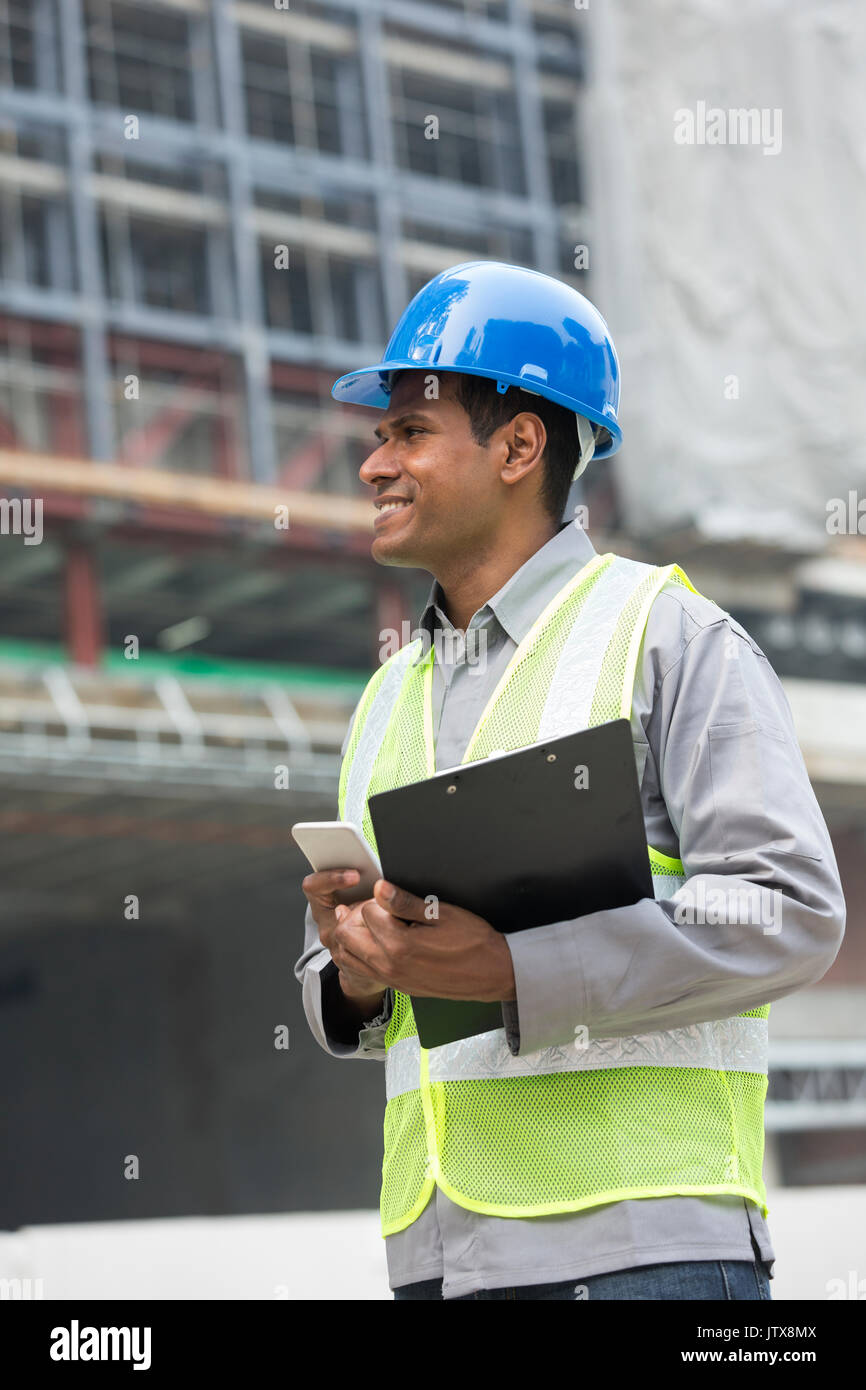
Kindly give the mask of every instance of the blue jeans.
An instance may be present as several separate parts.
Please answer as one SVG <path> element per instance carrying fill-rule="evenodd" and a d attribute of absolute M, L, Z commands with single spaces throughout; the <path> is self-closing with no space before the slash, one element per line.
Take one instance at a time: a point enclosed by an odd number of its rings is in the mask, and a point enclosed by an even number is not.
<path fill-rule="evenodd" d="M 560 1282 L 477 1290 L 448 1301 L 489 1300 L 493 1301 L 524 1300 L 550 1301 L 635 1300 L 683 1300 L 754 1301 L 771 1299 L 768 1270 L 763 1261 L 688 1261 L 656 1264 Z M 442 1279 L 430 1279 L 398 1287 L 393 1291 L 395 1300 L 437 1300 L 442 1298 Z"/>

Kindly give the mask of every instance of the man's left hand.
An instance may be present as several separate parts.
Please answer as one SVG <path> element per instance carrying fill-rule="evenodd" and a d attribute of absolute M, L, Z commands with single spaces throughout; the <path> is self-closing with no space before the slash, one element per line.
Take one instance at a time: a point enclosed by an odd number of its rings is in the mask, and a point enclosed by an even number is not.
<path fill-rule="evenodd" d="M 505 937 L 481 917 L 454 905 L 436 901 L 428 902 L 381 879 L 374 885 L 373 898 L 341 912 L 341 925 L 351 928 L 351 951 L 379 979 L 406 994 L 487 1002 L 516 1000 L 516 987 L 511 956 Z"/>

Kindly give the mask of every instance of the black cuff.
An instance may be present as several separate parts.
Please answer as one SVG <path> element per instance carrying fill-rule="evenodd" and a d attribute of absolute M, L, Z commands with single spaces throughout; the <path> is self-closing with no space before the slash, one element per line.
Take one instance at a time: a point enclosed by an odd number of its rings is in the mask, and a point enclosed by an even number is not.
<path fill-rule="evenodd" d="M 512 1054 L 518 1055 L 520 1046 L 520 1035 L 519 1018 L 517 1000 L 512 1001 L 501 1001 L 503 1023 L 509 1048 Z"/>
<path fill-rule="evenodd" d="M 322 1021 L 325 1034 L 335 1042 L 346 1045 L 358 1045 L 361 1030 L 382 1022 L 389 1016 L 392 1003 L 390 990 L 386 992 L 381 1012 L 373 1021 L 359 1020 L 357 1011 L 343 993 L 339 983 L 339 970 L 333 961 L 328 961 L 320 973 L 321 991 Z"/>

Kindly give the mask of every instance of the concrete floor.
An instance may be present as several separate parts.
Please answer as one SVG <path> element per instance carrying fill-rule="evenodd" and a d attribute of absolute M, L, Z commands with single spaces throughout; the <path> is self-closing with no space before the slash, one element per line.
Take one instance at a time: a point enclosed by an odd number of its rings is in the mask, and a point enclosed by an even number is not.
<path fill-rule="evenodd" d="M 377 1213 L 371 1210 L 274 1216 L 187 1218 L 34 1226 L 0 1235 L 0 1299 L 26 1297 L 56 1300 L 93 1299 L 202 1299 L 377 1300 L 390 1298 Z M 772 1290 L 774 1300 L 866 1298 L 866 1187 L 778 1188 L 769 1192 L 770 1226 L 778 1258 Z"/>

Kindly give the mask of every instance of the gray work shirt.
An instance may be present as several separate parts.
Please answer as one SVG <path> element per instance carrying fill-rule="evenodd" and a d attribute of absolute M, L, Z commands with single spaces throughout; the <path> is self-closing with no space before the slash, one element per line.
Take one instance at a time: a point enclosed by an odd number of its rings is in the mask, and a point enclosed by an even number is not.
<path fill-rule="evenodd" d="M 845 905 L 829 834 L 808 779 L 784 690 L 763 653 L 739 624 L 707 599 L 669 583 L 651 607 L 637 666 L 631 723 L 648 844 L 683 861 L 689 889 L 777 889 L 783 910 L 780 931 L 745 924 L 677 924 L 672 903 L 643 899 L 638 904 L 508 935 L 516 982 L 516 1002 L 502 1004 L 509 1049 L 518 1055 L 574 1041 L 575 1024 L 585 1024 L 592 1038 L 626 1036 L 725 1018 L 776 1000 L 823 977 L 838 952 L 844 931 Z M 756 1250 L 772 1271 L 775 1258 L 766 1222 L 755 1204 L 735 1195 L 620 1200 L 576 1212 L 529 1218 L 498 1218 L 459 1207 L 436 1188 L 418 1220 L 385 1240 L 390 1287 L 441 1276 L 445 1298 L 487 1288 L 582 1278 L 641 1265 L 682 1260 L 753 1260 Z M 464 638 L 441 610 L 442 592 L 434 581 L 421 623 L 434 636 L 433 711 L 437 770 L 460 763 L 479 717 L 514 651 L 550 600 L 596 553 L 582 528 L 567 522 L 473 615 Z M 304 951 L 295 966 L 309 1025 L 319 1044 L 334 1057 L 384 1059 L 384 1035 L 393 1002 L 390 989 L 380 1016 L 359 1029 L 356 1046 L 329 1035 L 322 989 L 323 972 L 336 972 L 307 907 Z"/>

